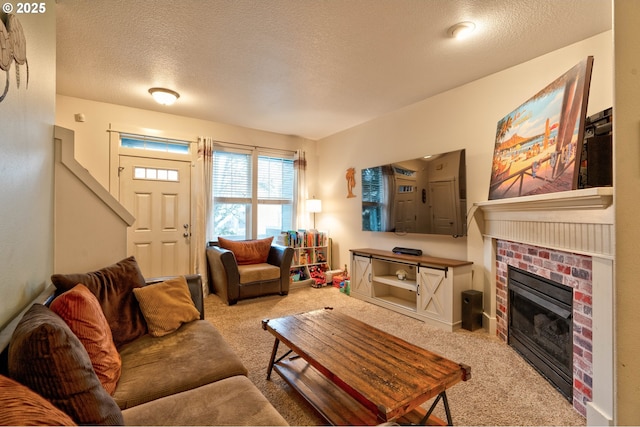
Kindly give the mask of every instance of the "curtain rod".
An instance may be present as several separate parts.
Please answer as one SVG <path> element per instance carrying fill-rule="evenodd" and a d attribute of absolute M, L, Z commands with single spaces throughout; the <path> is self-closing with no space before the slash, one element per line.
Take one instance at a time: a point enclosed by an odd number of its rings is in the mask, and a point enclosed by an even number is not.
<path fill-rule="evenodd" d="M 219 145 L 224 147 L 227 146 L 230 148 L 241 147 L 246 147 L 254 149 L 261 149 L 274 151 L 281 152 L 289 154 L 295 154 L 297 150 L 291 150 L 269 147 L 259 146 L 255 145 L 238 143 L 215 140 L 214 138 L 214 144 Z"/>

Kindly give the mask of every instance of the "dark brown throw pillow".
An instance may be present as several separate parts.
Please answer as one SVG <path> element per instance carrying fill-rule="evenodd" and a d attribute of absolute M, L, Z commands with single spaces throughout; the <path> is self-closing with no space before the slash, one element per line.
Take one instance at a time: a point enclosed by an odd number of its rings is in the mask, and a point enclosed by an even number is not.
<path fill-rule="evenodd" d="M 48 308 L 40 304 L 33 304 L 18 323 L 10 341 L 8 355 L 8 366 L 9 376 L 39 394 L 68 415 L 78 424 L 105 425 L 119 425 L 124 423 L 121 411 L 115 401 L 104 388 L 94 371 L 88 353 L 80 341 L 73 333 L 63 319 Z"/>
<path fill-rule="evenodd" d="M 70 417 L 45 399 L 25 386 L 7 377 L 0 375 L 0 409 L 0 425 L 6 426 L 35 425 L 48 425 L 73 426 L 77 425 Z"/>
<path fill-rule="evenodd" d="M 55 274 L 50 277 L 60 294 L 69 290 L 79 283 L 84 284 L 97 298 L 111 330 L 114 343 L 118 349 L 124 345 L 147 333 L 147 326 L 137 300 L 133 293 L 133 289 L 144 286 L 145 280 L 134 257 L 132 256 L 117 263 L 97 271 L 83 274 Z"/>

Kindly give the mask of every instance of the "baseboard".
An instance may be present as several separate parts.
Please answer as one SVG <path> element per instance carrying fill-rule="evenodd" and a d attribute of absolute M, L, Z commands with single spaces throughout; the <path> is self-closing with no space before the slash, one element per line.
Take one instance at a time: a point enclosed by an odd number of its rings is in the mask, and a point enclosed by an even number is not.
<path fill-rule="evenodd" d="M 483 327 L 488 334 L 494 335 L 496 334 L 497 326 L 497 322 L 496 317 L 490 317 L 488 313 L 484 312 L 483 313 L 483 319 L 482 321 Z"/>
<path fill-rule="evenodd" d="M 592 403 L 594 402 L 589 402 L 586 404 L 587 414 L 587 426 L 613 426 L 614 424 L 613 419 L 609 415 L 605 413 L 599 408 Z"/>

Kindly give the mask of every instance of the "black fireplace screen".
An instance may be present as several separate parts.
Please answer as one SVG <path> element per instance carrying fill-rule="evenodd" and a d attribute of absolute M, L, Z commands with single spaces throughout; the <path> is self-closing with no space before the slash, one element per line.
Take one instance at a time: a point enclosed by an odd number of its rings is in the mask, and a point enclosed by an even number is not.
<path fill-rule="evenodd" d="M 573 340 L 573 321 L 572 316 L 573 290 L 569 287 L 519 269 L 510 266 L 508 286 L 509 294 L 509 344 L 517 350 L 525 359 L 554 385 L 568 400 L 572 400 Z"/>

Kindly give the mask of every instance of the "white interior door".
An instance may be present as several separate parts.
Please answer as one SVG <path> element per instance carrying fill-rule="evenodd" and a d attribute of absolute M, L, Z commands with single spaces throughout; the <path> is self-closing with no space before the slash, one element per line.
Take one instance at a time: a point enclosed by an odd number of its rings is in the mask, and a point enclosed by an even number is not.
<path fill-rule="evenodd" d="M 120 201 L 134 216 L 137 221 L 128 229 L 127 250 L 129 256 L 135 256 L 144 276 L 149 277 L 189 274 L 190 256 L 190 162 L 127 156 L 120 155 L 119 160 Z"/>

